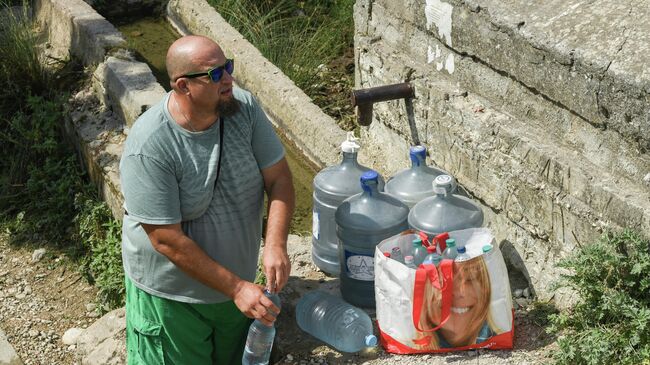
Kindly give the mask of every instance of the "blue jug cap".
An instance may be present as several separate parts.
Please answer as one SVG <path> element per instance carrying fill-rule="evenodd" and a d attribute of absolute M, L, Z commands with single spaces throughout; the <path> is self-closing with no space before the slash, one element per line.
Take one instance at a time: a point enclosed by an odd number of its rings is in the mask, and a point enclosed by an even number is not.
<path fill-rule="evenodd" d="M 377 345 L 377 337 L 373 335 L 367 335 L 365 338 L 365 343 L 367 347 L 373 347 Z"/>
<path fill-rule="evenodd" d="M 414 165 L 419 166 L 420 165 L 420 161 L 424 161 L 426 158 L 426 150 L 423 146 L 419 145 L 415 146 L 410 147 L 410 151 L 409 155 L 412 162 Z"/>
<path fill-rule="evenodd" d="M 466 247 L 464 246 L 460 246 L 457 248 L 457 252 L 460 253 L 465 253 L 466 251 Z"/>
<path fill-rule="evenodd" d="M 372 193 L 372 191 L 371 187 L 367 185 L 367 182 L 373 181 L 378 184 L 378 179 L 379 175 L 376 171 L 372 170 L 370 170 L 363 173 L 360 178 L 361 186 L 363 191 L 370 193 Z"/>

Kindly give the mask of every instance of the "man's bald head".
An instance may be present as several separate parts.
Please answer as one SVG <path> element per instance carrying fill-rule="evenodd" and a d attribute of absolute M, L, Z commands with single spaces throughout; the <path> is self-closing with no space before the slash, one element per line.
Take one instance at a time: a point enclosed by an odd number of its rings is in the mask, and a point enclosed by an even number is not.
<path fill-rule="evenodd" d="M 202 66 L 219 55 L 223 57 L 223 53 L 219 46 L 212 40 L 203 36 L 192 35 L 182 37 L 175 41 L 170 47 L 167 53 L 166 60 L 167 71 L 173 87 L 176 79 L 181 76 L 188 73 L 199 71 Z"/>

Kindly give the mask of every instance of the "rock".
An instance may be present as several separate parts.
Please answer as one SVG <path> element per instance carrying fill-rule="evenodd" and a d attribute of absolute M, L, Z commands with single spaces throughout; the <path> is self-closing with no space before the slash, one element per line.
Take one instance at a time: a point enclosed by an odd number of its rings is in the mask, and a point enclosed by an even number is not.
<path fill-rule="evenodd" d="M 89 303 L 87 304 L 86 305 L 86 310 L 89 312 L 95 311 L 95 310 L 97 307 L 98 306 L 94 303 Z"/>
<path fill-rule="evenodd" d="M 42 248 L 40 249 L 34 250 L 32 254 L 32 261 L 30 262 L 35 263 L 41 261 L 47 251 L 46 249 Z"/>
<path fill-rule="evenodd" d="M 286 357 L 287 361 L 293 361 L 293 356 L 291 354 L 287 354 Z"/>
<path fill-rule="evenodd" d="M 83 331 L 82 329 L 78 328 L 71 328 L 66 331 L 63 335 L 62 339 L 62 343 L 66 345 L 72 345 L 76 343 L 80 335 Z"/>
<path fill-rule="evenodd" d="M 23 363 L 12 346 L 7 340 L 5 333 L 0 329 L 0 364 L 7 365 L 23 365 Z"/>
<path fill-rule="evenodd" d="M 77 341 L 77 353 L 82 359 L 82 363 L 88 365 L 111 365 L 124 364 L 126 358 L 125 335 L 126 324 L 125 313 L 125 308 L 120 308 L 108 313 L 94 323 L 81 333 Z"/>
<path fill-rule="evenodd" d="M 35 330 L 33 330 L 33 329 L 29 331 L 28 334 L 31 337 L 38 337 L 39 333 L 39 331 Z"/>
<path fill-rule="evenodd" d="M 525 298 L 529 298 L 531 296 L 530 289 L 529 287 L 528 287 L 524 289 L 522 293 Z"/>
<path fill-rule="evenodd" d="M 515 289 L 513 294 L 514 294 L 515 299 L 516 298 L 518 298 L 522 297 L 523 293 L 523 290 L 521 289 Z"/>

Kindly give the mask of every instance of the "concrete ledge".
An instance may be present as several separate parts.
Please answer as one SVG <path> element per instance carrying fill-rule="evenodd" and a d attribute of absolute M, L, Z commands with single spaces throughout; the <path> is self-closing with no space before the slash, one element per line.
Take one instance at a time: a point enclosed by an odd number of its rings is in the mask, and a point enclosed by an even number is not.
<path fill-rule="evenodd" d="M 126 47 L 126 41 L 113 25 L 95 11 L 92 7 L 81 0 L 35 0 L 34 6 L 35 17 L 48 36 L 50 45 L 57 50 L 56 54 L 62 58 L 71 55 L 80 60 L 86 65 L 98 64 L 104 60 L 105 55 L 116 49 Z"/>
<path fill-rule="evenodd" d="M 232 27 L 204 0 L 170 0 L 168 7 L 168 15 L 171 22 L 175 23 L 180 30 L 207 36 L 216 41 L 227 54 L 233 54 L 237 61 L 236 81 L 255 95 L 265 110 L 277 124 L 276 126 L 315 164 L 321 167 L 339 162 L 339 145 L 345 138 L 345 132 L 337 126 L 334 120 L 312 103 L 311 99 L 275 66 L 262 56 L 260 52 Z"/>
<path fill-rule="evenodd" d="M 66 124 L 66 131 L 82 157 L 91 180 L 98 186 L 102 198 L 108 205 L 116 219 L 122 219 L 124 210 L 119 175 L 119 163 L 126 137 L 124 133 L 124 123 L 120 115 L 116 115 L 109 109 L 103 108 L 91 87 L 81 91 L 70 100 L 71 109 Z"/>
<path fill-rule="evenodd" d="M 162 99 L 166 92 L 156 80 L 147 64 L 133 60 L 128 56 L 120 58 L 110 56 L 97 69 L 94 74 L 94 78 L 98 95 L 102 95 L 103 102 L 112 106 L 116 112 L 120 113 L 129 128 L 142 113 Z"/>

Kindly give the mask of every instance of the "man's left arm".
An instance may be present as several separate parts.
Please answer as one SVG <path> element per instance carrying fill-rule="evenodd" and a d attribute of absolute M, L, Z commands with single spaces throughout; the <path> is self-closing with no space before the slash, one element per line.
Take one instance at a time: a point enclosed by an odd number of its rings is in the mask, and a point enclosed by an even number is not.
<path fill-rule="evenodd" d="M 274 292 L 279 292 L 288 281 L 291 266 L 287 252 L 287 239 L 289 227 L 295 204 L 295 196 L 291 172 L 285 158 L 269 167 L 262 170 L 265 188 L 269 205 L 264 249 L 262 261 L 267 282 L 267 287 Z"/>

